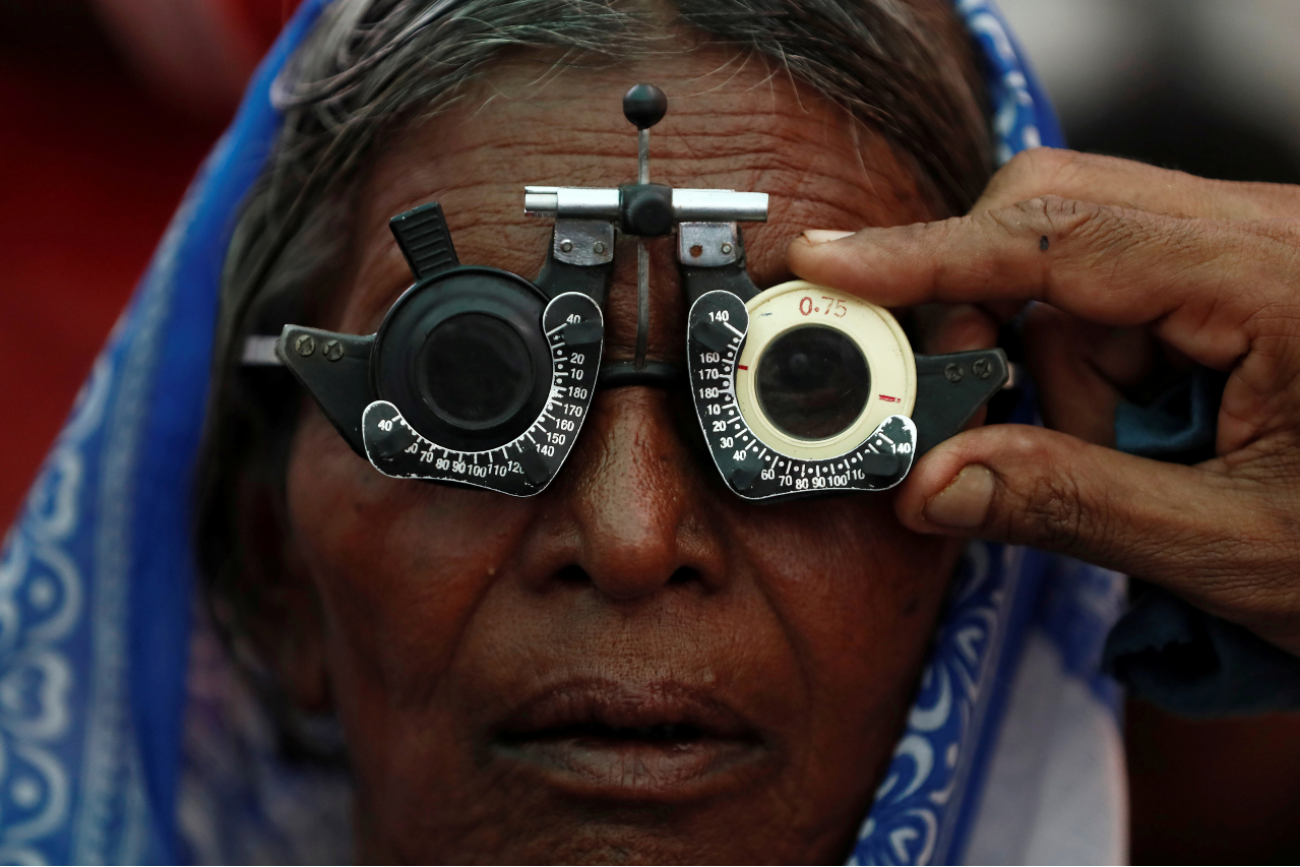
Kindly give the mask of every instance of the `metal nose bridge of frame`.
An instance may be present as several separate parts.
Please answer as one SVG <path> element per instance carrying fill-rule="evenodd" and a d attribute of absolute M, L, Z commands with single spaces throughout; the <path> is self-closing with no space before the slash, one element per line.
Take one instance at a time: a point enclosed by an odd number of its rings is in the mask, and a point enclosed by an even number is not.
<path fill-rule="evenodd" d="M 295 375 L 350 446 L 386 476 L 477 487 L 517 496 L 538 494 L 557 476 L 589 413 L 596 385 L 687 385 L 716 467 L 735 494 L 753 500 L 892 487 L 905 477 L 918 453 L 955 432 L 1008 378 L 1007 360 L 1000 350 L 932 357 L 916 356 L 889 312 L 856 298 L 798 281 L 760 292 L 748 276 L 739 222 L 767 220 L 767 194 L 718 190 L 675 189 L 649 181 L 649 131 L 667 112 L 667 99 L 657 87 L 637 84 L 623 97 L 624 116 L 639 129 L 638 182 L 617 188 L 526 187 L 525 212 L 555 219 L 547 260 L 535 282 L 499 269 L 460 264 L 439 204 L 428 204 L 393 218 L 389 224 L 415 278 L 372 335 L 351 335 L 287 324 L 278 338 L 251 337 L 244 346 L 246 364 L 281 363 Z M 689 303 L 687 383 L 678 367 L 646 361 L 650 264 L 644 239 L 674 233 L 682 282 Z M 638 324 L 635 358 L 602 366 L 604 312 L 618 232 L 638 238 Z"/>

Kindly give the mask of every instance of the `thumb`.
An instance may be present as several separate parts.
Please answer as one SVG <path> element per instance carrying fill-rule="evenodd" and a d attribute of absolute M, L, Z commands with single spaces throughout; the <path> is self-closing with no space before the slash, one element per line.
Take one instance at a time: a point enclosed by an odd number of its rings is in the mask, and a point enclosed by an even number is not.
<path fill-rule="evenodd" d="M 916 532 L 978 537 L 1059 552 L 1154 581 L 1193 596 L 1201 595 L 1227 550 L 1234 549 L 1230 529 L 1241 512 L 1240 496 L 1221 474 L 1140 458 L 1095 445 L 1055 431 L 1019 425 L 1000 425 L 969 431 L 939 445 L 918 463 L 895 498 L 895 507 L 901 522 Z"/>

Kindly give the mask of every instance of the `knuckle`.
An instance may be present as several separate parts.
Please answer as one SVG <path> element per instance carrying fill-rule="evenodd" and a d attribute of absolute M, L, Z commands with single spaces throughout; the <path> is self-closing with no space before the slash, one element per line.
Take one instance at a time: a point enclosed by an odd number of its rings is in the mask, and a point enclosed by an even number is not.
<path fill-rule="evenodd" d="M 1002 199 L 1011 196 L 1021 198 L 1040 187 L 1044 174 L 1041 167 L 1044 160 L 1038 154 L 1039 149 L 1030 149 L 1016 154 L 996 172 L 990 181 L 987 193 L 991 198 Z"/>
<path fill-rule="evenodd" d="M 1024 541 L 1068 553 L 1078 550 L 1084 537 L 1085 526 L 1084 511 L 1081 507 L 1079 486 L 1071 477 L 1053 472 L 1040 478 L 1026 494 L 1015 521 L 1028 536 Z"/>
<path fill-rule="evenodd" d="M 1047 148 L 1034 148 L 1017 153 L 996 173 L 990 184 L 990 191 L 997 197 L 1014 196 L 1019 199 L 1041 194 L 1056 184 L 1065 173 L 1073 171 L 1085 157 L 1077 152 L 1063 149 Z"/>
<path fill-rule="evenodd" d="M 1066 553 L 1105 548 L 1107 541 L 1106 507 L 1089 502 L 1089 495 L 1074 473 L 1060 468 L 1073 463 L 1033 434 L 1039 431 L 1021 432 L 1019 443 L 1008 443 L 1007 448 L 1018 457 L 1017 464 L 1043 469 L 1021 491 L 1010 494 L 1004 507 L 993 512 L 1003 524 L 1000 535 L 1015 544 L 1028 544 Z"/>
<path fill-rule="evenodd" d="M 1140 252 L 1157 244 L 1167 253 L 1194 250 L 1205 242 L 1203 229 L 1195 222 L 1152 213 L 1049 195 L 1017 203 L 1013 210 L 1015 220 L 1022 228 L 1050 238 L 1053 247 L 1059 250 L 1067 249 L 1080 264 L 1110 263 L 1117 266 L 1122 257 Z"/>
<path fill-rule="evenodd" d="M 1265 635 L 1300 635 L 1300 579 L 1294 566 L 1300 558 L 1300 519 L 1296 518 L 1292 503 L 1262 501 L 1255 495 L 1243 496 L 1239 494 L 1226 497 L 1218 519 L 1183 528 L 1181 537 L 1165 534 L 1166 548 L 1150 562 L 1151 574 L 1161 576 L 1166 583 L 1183 587 L 1189 597 L 1213 613 L 1230 619 Z M 1171 559 L 1169 550 L 1182 553 Z"/>
<path fill-rule="evenodd" d="M 1104 207 L 1054 195 L 1042 195 L 1019 201 L 1008 207 L 988 212 L 988 218 L 1005 234 L 1029 237 L 1048 236 L 1054 245 L 1068 239 L 1096 221 Z"/>
<path fill-rule="evenodd" d="M 861 232 L 845 240 L 862 245 L 883 243 L 905 251 L 932 249 L 941 244 L 958 232 L 969 222 L 970 217 L 950 217 L 944 219 L 925 222 L 917 222 L 889 228 L 886 233 L 876 233 L 869 230 Z"/>
<path fill-rule="evenodd" d="M 940 220 L 914 224 L 922 240 L 929 242 L 941 242 L 966 231 L 972 222 L 972 218 L 968 216 L 955 216 Z"/>
<path fill-rule="evenodd" d="M 991 208 L 1045 195 L 1060 195 L 1068 199 L 1084 189 L 1090 197 L 1115 184 L 1141 185 L 1156 182 L 1167 185 L 1173 183 L 1186 184 L 1191 176 L 1111 156 L 1045 147 L 1023 151 L 1015 155 L 993 176 L 983 199 Z"/>

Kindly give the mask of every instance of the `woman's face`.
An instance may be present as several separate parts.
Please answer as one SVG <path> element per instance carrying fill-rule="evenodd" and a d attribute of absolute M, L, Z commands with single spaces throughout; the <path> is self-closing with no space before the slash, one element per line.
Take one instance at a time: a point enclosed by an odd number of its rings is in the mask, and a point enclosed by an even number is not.
<path fill-rule="evenodd" d="M 312 405 L 297 430 L 288 478 L 292 550 L 319 601 L 319 654 L 349 742 L 356 781 L 361 857 L 369 860 L 537 862 L 796 862 L 842 859 L 897 737 L 957 551 L 949 542 L 910 536 L 894 519 L 887 495 L 857 495 L 764 506 L 743 502 L 724 488 L 704 451 L 685 395 L 653 387 L 603 390 L 560 477 L 541 495 L 527 499 L 385 478 L 353 453 Z M 354 254 L 331 326 L 346 332 L 370 333 L 412 278 L 386 227 L 388 217 L 433 199 L 442 202 L 461 260 L 535 275 L 542 262 L 551 226 L 522 215 L 525 184 L 615 186 L 635 178 L 636 135 L 619 110 L 622 91 L 640 80 L 658 84 L 670 95 L 670 112 L 652 134 L 652 180 L 676 186 L 763 191 L 771 194 L 770 221 L 745 229 L 751 274 L 761 288 L 786 280 L 785 247 L 805 226 L 848 229 L 932 218 L 909 169 L 877 138 L 854 136 L 844 115 L 765 68 L 707 49 L 599 72 L 568 70 L 537 85 L 549 66 L 517 60 L 500 67 L 466 107 L 402 138 L 379 158 L 358 201 Z M 653 239 L 649 356 L 683 362 L 684 308 L 669 238 Z M 629 358 L 636 340 L 635 254 L 622 240 L 608 306 L 606 359 Z"/>

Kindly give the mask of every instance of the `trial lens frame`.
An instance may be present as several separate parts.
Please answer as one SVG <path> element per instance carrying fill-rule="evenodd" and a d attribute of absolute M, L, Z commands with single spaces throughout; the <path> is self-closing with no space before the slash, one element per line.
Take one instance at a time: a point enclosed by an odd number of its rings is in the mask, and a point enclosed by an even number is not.
<path fill-rule="evenodd" d="M 477 487 L 522 497 L 540 493 L 558 474 L 589 414 L 596 386 L 681 385 L 680 367 L 646 360 L 649 308 L 649 264 L 645 239 L 677 234 L 677 260 L 688 303 L 688 376 L 694 406 L 715 464 L 731 490 L 745 499 L 763 500 L 841 491 L 884 490 L 902 481 L 916 457 L 956 432 L 1008 379 L 1007 357 L 998 349 L 939 356 L 915 356 L 894 322 L 905 389 L 876 381 L 866 366 L 870 399 L 901 400 L 882 390 L 909 391 L 908 403 L 843 449 L 768 425 L 761 385 L 751 383 L 749 404 L 737 390 L 738 379 L 750 382 L 741 354 L 754 355 L 755 345 L 746 343 L 751 315 L 778 317 L 792 284 L 761 293 L 747 274 L 741 223 L 767 220 L 767 194 L 724 190 L 675 189 L 649 182 L 649 131 L 666 113 L 667 100 L 658 88 L 638 84 L 624 98 L 624 114 L 639 129 L 639 182 L 618 188 L 526 187 L 525 213 L 555 220 L 546 260 L 535 282 L 498 269 L 461 265 L 440 207 L 434 202 L 396 217 L 389 223 L 416 281 L 393 305 L 376 335 L 350 335 L 287 324 L 277 339 L 250 337 L 244 350 L 247 364 L 282 363 L 299 379 L 350 446 L 384 475 Z M 638 327 L 634 360 L 602 364 L 605 306 L 618 233 L 638 238 Z M 811 336 L 832 350 L 785 353 L 810 370 L 817 393 L 819 367 L 844 379 L 838 355 L 879 354 L 878 341 L 829 333 L 844 327 L 827 318 L 828 326 L 799 323 L 773 333 Z M 847 297 L 857 319 L 893 320 L 886 311 Z M 790 380 L 791 375 L 775 350 L 757 354 L 761 364 Z"/>

